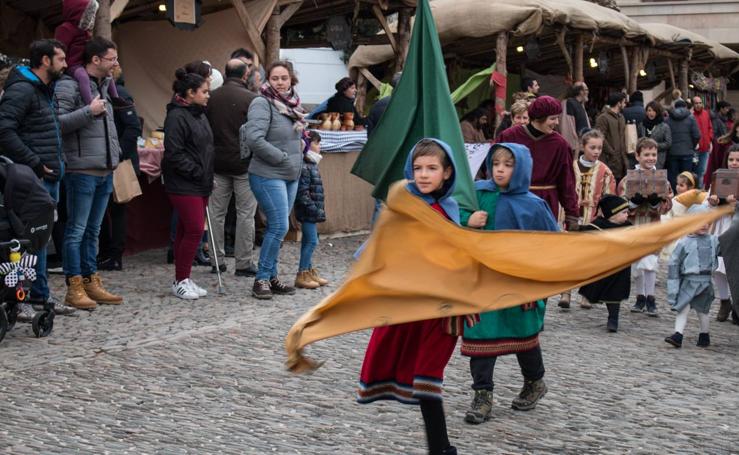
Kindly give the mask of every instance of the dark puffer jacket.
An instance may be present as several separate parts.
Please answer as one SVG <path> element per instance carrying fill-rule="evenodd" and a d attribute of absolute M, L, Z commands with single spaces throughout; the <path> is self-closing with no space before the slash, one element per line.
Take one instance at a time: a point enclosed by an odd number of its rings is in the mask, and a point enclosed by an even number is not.
<path fill-rule="evenodd" d="M 174 194 L 197 196 L 209 196 L 213 190 L 214 168 L 214 156 L 213 135 L 203 107 L 195 105 L 185 106 L 172 102 L 167 107 L 167 115 L 164 126 L 165 132 L 164 146 L 165 150 L 162 164 L 165 192 Z"/>
<path fill-rule="evenodd" d="M 53 95 L 53 87 L 46 86 L 27 66 L 17 66 L 11 71 L 5 85 L 5 91 L 0 102 L 0 153 L 7 156 L 15 162 L 29 166 L 40 176 L 44 175 L 42 165 L 52 170 L 55 174 L 44 177 L 52 182 L 59 179 L 63 160 L 62 149 L 61 128 L 57 118 L 56 108 Z"/>
<path fill-rule="evenodd" d="M 325 222 L 326 218 L 324 206 L 324 193 L 322 179 L 317 164 L 305 162 L 303 165 L 299 181 L 298 191 L 295 206 L 295 214 L 298 221 L 303 222 L 316 223 Z"/>
<path fill-rule="evenodd" d="M 695 147 L 699 142 L 701 135 L 696 121 L 687 108 L 681 107 L 669 111 L 668 124 L 670 128 L 672 137 L 672 144 L 668 156 L 678 157 L 692 156 L 695 152 Z"/>

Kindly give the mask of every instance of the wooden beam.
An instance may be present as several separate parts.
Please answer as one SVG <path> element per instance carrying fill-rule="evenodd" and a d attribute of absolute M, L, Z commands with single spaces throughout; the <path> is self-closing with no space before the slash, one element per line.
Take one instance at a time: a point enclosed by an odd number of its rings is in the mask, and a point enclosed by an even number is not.
<path fill-rule="evenodd" d="M 565 41 L 566 34 L 566 30 L 564 28 L 556 32 L 556 41 L 564 57 L 568 67 L 569 71 L 569 76 L 574 76 L 573 65 L 573 61 L 571 56 L 567 49 Z"/>
<path fill-rule="evenodd" d="M 682 98 L 687 99 L 689 91 L 689 65 L 692 58 L 692 47 L 688 52 L 687 58 L 682 60 L 680 66 L 679 83 L 679 87 L 682 93 Z"/>
<path fill-rule="evenodd" d="M 272 13 L 277 6 L 283 4 L 277 0 L 257 0 L 249 3 L 248 6 L 248 10 L 253 16 L 255 25 L 260 33 L 264 31 L 268 21 L 272 15 Z"/>
<path fill-rule="evenodd" d="M 505 32 L 501 32 L 497 34 L 496 45 L 496 66 L 495 71 L 502 74 L 507 80 L 507 60 L 508 34 Z M 503 114 L 505 110 L 505 103 L 506 101 L 505 96 L 499 97 L 494 85 L 493 89 L 495 100 L 495 124 L 496 128 L 499 126 L 503 118 Z"/>
<path fill-rule="evenodd" d="M 129 0 L 115 0 L 113 4 L 111 5 L 110 10 L 110 21 L 112 22 L 116 20 L 122 14 L 129 2 Z"/>
<path fill-rule="evenodd" d="M 281 27 L 280 23 L 281 23 L 279 12 L 279 7 L 275 7 L 275 10 L 268 20 L 265 31 L 266 46 L 265 49 L 265 58 L 262 64 L 266 67 L 279 59 L 279 53 L 281 40 L 280 31 Z"/>
<path fill-rule="evenodd" d="M 246 32 L 250 46 L 259 57 L 261 61 L 265 63 L 266 51 L 265 45 L 262 40 L 260 31 L 254 22 L 251 15 L 244 4 L 242 0 L 231 0 L 235 10 Z"/>
<path fill-rule="evenodd" d="M 576 35 L 575 43 L 574 74 L 575 82 L 584 82 L 584 37 L 582 33 Z"/>
<path fill-rule="evenodd" d="M 398 36 L 397 40 L 399 48 L 399 51 L 396 58 L 395 67 L 395 72 L 402 71 L 407 55 L 411 33 L 411 16 L 413 13 L 413 9 L 409 8 L 401 8 L 398 13 L 398 17 L 397 28 Z"/>
<path fill-rule="evenodd" d="M 675 87 L 669 87 L 662 91 L 655 99 L 654 97 L 654 101 L 658 102 L 660 101 L 666 96 L 671 93 L 674 88 Z"/>
<path fill-rule="evenodd" d="M 673 63 L 671 59 L 667 59 L 667 65 L 669 73 L 670 79 L 670 85 L 671 89 L 675 89 L 677 87 L 674 68 Z"/>
<path fill-rule="evenodd" d="M 287 5 L 282 11 L 279 16 L 280 24 L 281 29 L 289 19 L 299 10 L 302 5 L 302 2 L 294 2 Z"/>
<path fill-rule="evenodd" d="M 381 25 L 383 29 L 388 36 L 391 46 L 396 56 L 399 54 L 399 48 L 392 31 L 389 26 L 388 22 L 381 9 L 378 5 L 373 5 L 372 10 L 377 19 Z"/>
<path fill-rule="evenodd" d="M 625 46 L 621 45 L 620 48 L 623 62 L 625 82 L 626 86 L 628 92 L 628 86 L 630 79 L 630 68 L 628 56 L 628 52 Z"/>
<path fill-rule="evenodd" d="M 630 72 L 629 77 L 627 80 L 627 92 L 629 95 L 636 91 L 637 86 L 640 67 L 640 50 L 641 49 L 637 48 L 632 49 Z"/>
<path fill-rule="evenodd" d="M 111 0 L 98 0 L 99 5 L 94 28 L 94 35 L 102 37 L 112 41 L 111 14 Z"/>
<path fill-rule="evenodd" d="M 372 84 L 375 88 L 379 90 L 381 86 L 381 81 L 380 81 L 366 68 L 360 68 L 359 71 L 362 76 Z"/>

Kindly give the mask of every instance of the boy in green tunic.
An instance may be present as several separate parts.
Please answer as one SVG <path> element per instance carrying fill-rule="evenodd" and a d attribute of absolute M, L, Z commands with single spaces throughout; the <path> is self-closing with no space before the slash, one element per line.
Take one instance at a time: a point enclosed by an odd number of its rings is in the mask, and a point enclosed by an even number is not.
<path fill-rule="evenodd" d="M 524 377 L 524 387 L 512 403 L 513 410 L 532 410 L 547 391 L 543 378 L 545 373 L 538 335 L 543 326 L 545 305 L 542 300 L 507 309 L 485 313 L 480 316 L 480 322 L 473 327 L 465 327 L 461 353 L 470 357 L 470 368 L 473 379 L 474 398 L 471 409 L 466 413 L 465 422 L 478 424 L 490 419 L 492 409 L 493 371 L 498 356 L 515 353 Z M 545 201 L 529 191 L 532 167 L 531 154 L 526 146 L 510 143 L 493 144 L 485 161 L 491 179 L 476 182 L 476 193 L 481 210 L 473 213 L 460 210 L 461 223 L 469 227 L 487 230 L 510 230 L 559 231 L 558 226 Z"/>

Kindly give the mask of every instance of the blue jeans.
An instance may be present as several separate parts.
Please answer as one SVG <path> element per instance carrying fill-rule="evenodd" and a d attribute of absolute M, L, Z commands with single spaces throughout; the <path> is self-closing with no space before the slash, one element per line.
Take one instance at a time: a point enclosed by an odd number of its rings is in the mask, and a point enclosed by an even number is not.
<path fill-rule="evenodd" d="M 707 150 L 706 152 L 698 151 L 696 154 L 698 161 L 696 164 L 694 160 L 693 172 L 695 173 L 698 179 L 697 184 L 697 188 L 703 188 L 703 180 L 707 167 L 707 162 L 710 154 Z"/>
<path fill-rule="evenodd" d="M 676 192 L 676 179 L 679 174 L 685 171 L 693 172 L 693 155 L 686 156 L 668 156 L 667 159 L 666 165 L 668 173 L 668 179 L 673 190 L 673 192 Z"/>
<path fill-rule="evenodd" d="M 48 249 L 48 244 L 36 253 L 38 259 L 36 269 L 37 279 L 32 283 L 31 294 L 35 300 L 37 298 L 47 300 L 49 296 L 47 263 Z M 58 202 L 59 196 L 59 182 L 49 182 L 45 180 L 41 180 L 44 186 L 51 196 L 54 202 Z"/>
<path fill-rule="evenodd" d="M 63 269 L 66 276 L 88 276 L 97 272 L 97 242 L 101 225 L 112 189 L 112 173 L 105 176 L 95 176 L 77 173 L 69 173 L 64 177 L 67 201 L 67 220 L 64 238 Z"/>
<path fill-rule="evenodd" d="M 256 280 L 267 280 L 277 277 L 278 273 L 277 267 L 281 243 L 289 230 L 289 216 L 296 197 L 298 186 L 298 180 L 291 181 L 266 178 L 249 173 L 249 183 L 259 205 L 266 216 L 267 226 L 260 253 Z"/>
<path fill-rule="evenodd" d="M 318 239 L 317 224 L 309 222 L 301 222 L 301 228 L 302 234 L 299 267 L 299 271 L 304 271 L 312 269 L 312 256 L 315 249 L 318 244 Z"/>

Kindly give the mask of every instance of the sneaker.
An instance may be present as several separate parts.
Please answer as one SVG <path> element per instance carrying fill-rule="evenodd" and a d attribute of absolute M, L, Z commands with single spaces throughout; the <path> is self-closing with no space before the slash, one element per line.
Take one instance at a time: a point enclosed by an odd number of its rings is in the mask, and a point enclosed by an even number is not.
<path fill-rule="evenodd" d="M 36 314 L 31 304 L 27 303 L 21 303 L 17 305 L 18 312 L 16 321 L 28 323 L 33 321 L 33 319 Z"/>
<path fill-rule="evenodd" d="M 271 288 L 269 280 L 255 280 L 253 285 L 252 292 L 252 296 L 258 299 L 265 300 L 272 299 L 273 294 Z"/>
<path fill-rule="evenodd" d="M 290 286 L 280 282 L 278 278 L 273 278 L 268 281 L 273 294 L 282 295 L 294 295 L 296 292 L 296 288 Z"/>
<path fill-rule="evenodd" d="M 188 279 L 182 281 L 187 281 L 187 283 L 190 287 L 198 296 L 199 297 L 204 297 L 208 294 L 207 290 L 203 288 L 196 284 L 193 280 L 188 278 Z"/>
<path fill-rule="evenodd" d="M 76 308 L 69 306 L 50 295 L 45 301 L 40 298 L 35 299 L 33 298 L 29 299 L 29 302 L 32 306 L 34 310 L 39 311 L 43 311 L 47 301 L 54 310 L 55 315 L 69 315 L 73 314 L 76 310 Z"/>
<path fill-rule="evenodd" d="M 188 279 L 184 279 L 179 282 L 174 281 L 171 288 L 173 294 L 178 297 L 182 299 L 189 300 L 195 300 L 199 297 L 196 291 L 191 288 L 189 284 Z"/>
<path fill-rule="evenodd" d="M 653 317 L 658 317 L 658 315 L 656 305 L 655 297 L 650 295 L 646 297 L 646 312 L 648 316 Z"/>
<path fill-rule="evenodd" d="M 442 451 L 442 455 L 457 455 L 458 453 L 456 447 L 450 445 Z"/>
<path fill-rule="evenodd" d="M 535 408 L 538 402 L 548 391 L 547 387 L 543 379 L 533 381 L 525 379 L 523 387 L 517 398 L 512 401 L 512 407 L 514 410 L 525 411 L 531 410 Z"/>
<path fill-rule="evenodd" d="M 643 295 L 637 295 L 636 301 L 634 305 L 631 307 L 630 311 L 633 313 L 643 313 L 645 309 L 646 303 L 646 297 Z"/>
<path fill-rule="evenodd" d="M 674 334 L 668 337 L 666 337 L 664 341 L 670 344 L 676 348 L 681 348 L 683 337 L 682 333 L 676 332 Z"/>
<path fill-rule="evenodd" d="M 490 419 L 491 417 L 493 401 L 493 394 L 492 390 L 477 390 L 476 389 L 471 407 L 466 413 L 464 420 L 468 423 L 473 424 L 480 424 Z"/>
<path fill-rule="evenodd" d="M 193 261 L 193 264 L 197 266 L 212 266 L 211 261 L 209 256 L 206 252 L 201 249 L 197 249 L 196 255 Z"/>
<path fill-rule="evenodd" d="M 699 335 L 698 340 L 696 345 L 699 347 L 706 347 L 710 346 L 710 337 L 709 333 L 699 333 Z"/>
<path fill-rule="evenodd" d="M 227 271 L 227 265 L 224 263 L 220 263 L 218 268 L 219 268 L 221 273 L 223 273 Z M 214 264 L 211 268 L 211 272 L 212 274 L 216 274 L 217 272 L 216 266 Z"/>

